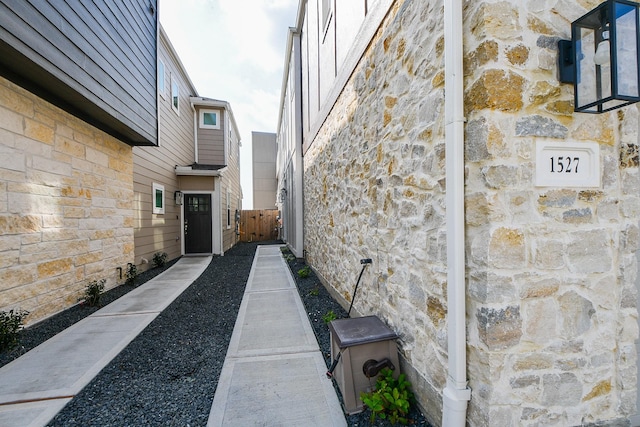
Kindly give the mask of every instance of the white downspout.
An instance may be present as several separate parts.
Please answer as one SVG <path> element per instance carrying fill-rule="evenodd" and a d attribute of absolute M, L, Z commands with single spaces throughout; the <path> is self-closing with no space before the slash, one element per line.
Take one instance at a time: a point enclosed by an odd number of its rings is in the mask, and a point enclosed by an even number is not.
<path fill-rule="evenodd" d="M 464 173 L 464 95 L 462 58 L 463 54 L 463 37 L 462 0 L 444 0 L 445 75 L 445 132 L 446 154 L 446 200 L 447 242 L 448 348 L 448 368 L 447 383 L 443 393 L 443 411 L 442 426 L 447 427 L 465 427 L 467 407 L 472 391 L 467 387 L 466 368 L 466 341 L 465 298 L 466 294 L 465 267 Z"/>

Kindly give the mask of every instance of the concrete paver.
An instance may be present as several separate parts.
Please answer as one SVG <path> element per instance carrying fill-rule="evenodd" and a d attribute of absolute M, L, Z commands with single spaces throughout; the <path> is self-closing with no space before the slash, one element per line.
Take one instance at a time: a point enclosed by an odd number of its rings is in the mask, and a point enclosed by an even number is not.
<path fill-rule="evenodd" d="M 214 398 L 207 427 L 256 425 L 267 426 L 347 426 L 345 417 L 331 381 L 326 378 L 326 366 L 289 269 L 281 255 L 279 246 L 259 246 L 257 250 Z"/>

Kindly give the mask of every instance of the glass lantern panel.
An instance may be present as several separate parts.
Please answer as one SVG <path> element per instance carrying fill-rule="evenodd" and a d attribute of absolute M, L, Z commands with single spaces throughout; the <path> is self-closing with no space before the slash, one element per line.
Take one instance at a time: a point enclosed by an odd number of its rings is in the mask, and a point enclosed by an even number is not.
<path fill-rule="evenodd" d="M 596 49 L 596 33 L 593 28 L 579 27 L 578 40 L 576 41 L 575 58 L 577 76 L 576 87 L 576 107 L 579 108 L 597 101 L 603 97 L 602 92 L 598 86 L 596 72 L 602 72 L 595 69 L 603 67 L 596 67 L 594 63 L 594 57 Z"/>
<path fill-rule="evenodd" d="M 637 8 L 631 5 L 615 3 L 616 29 L 616 51 L 617 59 L 616 70 L 618 85 L 617 95 L 636 97 L 640 95 L 638 84 L 638 51 L 636 30 L 637 16 Z"/>

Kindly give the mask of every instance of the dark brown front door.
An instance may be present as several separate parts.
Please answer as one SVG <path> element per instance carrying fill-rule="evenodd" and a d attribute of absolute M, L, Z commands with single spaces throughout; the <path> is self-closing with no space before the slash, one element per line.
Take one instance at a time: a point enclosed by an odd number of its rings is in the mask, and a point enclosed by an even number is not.
<path fill-rule="evenodd" d="M 185 194 L 185 220 L 184 224 L 185 246 L 185 253 L 189 254 L 202 253 L 212 253 L 212 220 L 211 195 L 207 194 Z"/>

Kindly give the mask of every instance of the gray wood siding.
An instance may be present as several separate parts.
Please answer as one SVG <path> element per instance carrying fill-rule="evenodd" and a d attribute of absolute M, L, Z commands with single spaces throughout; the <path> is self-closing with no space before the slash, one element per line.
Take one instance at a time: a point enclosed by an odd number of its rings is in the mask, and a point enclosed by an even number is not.
<path fill-rule="evenodd" d="M 225 113 L 222 109 L 213 108 L 219 112 L 220 129 L 211 129 L 201 128 L 199 122 L 197 129 L 198 153 L 198 163 L 204 165 L 225 165 L 224 136 L 226 130 Z M 197 108 L 197 116 L 198 118 L 200 109 L 213 109 L 208 107 Z"/>
<path fill-rule="evenodd" d="M 178 178 L 175 173 L 174 165 L 185 165 L 193 163 L 195 158 L 193 120 L 193 113 L 190 107 L 189 97 L 196 94 L 185 71 L 179 64 L 179 60 L 175 56 L 162 30 L 159 42 L 159 56 L 165 65 L 165 81 L 170 82 L 171 75 L 178 81 L 180 110 L 178 115 L 172 108 L 169 82 L 165 97 L 158 94 L 159 106 L 159 129 L 160 135 L 158 147 L 134 147 L 134 168 L 135 220 L 134 229 L 136 262 L 143 271 L 146 266 L 140 264 L 143 257 L 151 262 L 154 253 L 160 251 L 166 252 L 171 260 L 181 255 L 181 218 L 181 207 L 175 205 L 173 197 L 179 186 Z M 152 183 L 162 184 L 165 190 L 165 214 L 152 214 Z"/>
<path fill-rule="evenodd" d="M 240 145 L 240 136 L 236 132 L 234 126 L 230 126 L 231 134 L 231 152 L 229 153 L 227 169 L 222 180 L 222 190 L 221 205 L 223 224 L 223 250 L 226 251 L 239 242 L 239 236 L 236 232 L 236 228 L 237 222 L 235 216 L 235 210 L 242 211 L 242 193 L 240 177 L 241 172 L 240 167 L 239 151 Z M 227 227 L 226 193 L 228 188 L 230 190 L 231 198 L 231 224 L 229 229 Z M 226 119 L 223 123 L 230 124 Z"/>
<path fill-rule="evenodd" d="M 0 74 L 91 124 L 132 145 L 156 145 L 158 140 L 158 129 L 156 95 L 157 33 L 158 26 L 157 0 L 129 0 L 88 2 L 80 0 L 60 0 L 53 2 L 38 0 L 0 0 Z"/>
<path fill-rule="evenodd" d="M 205 165 L 225 165 L 224 146 L 224 133 L 220 130 L 198 129 L 198 163 Z"/>

